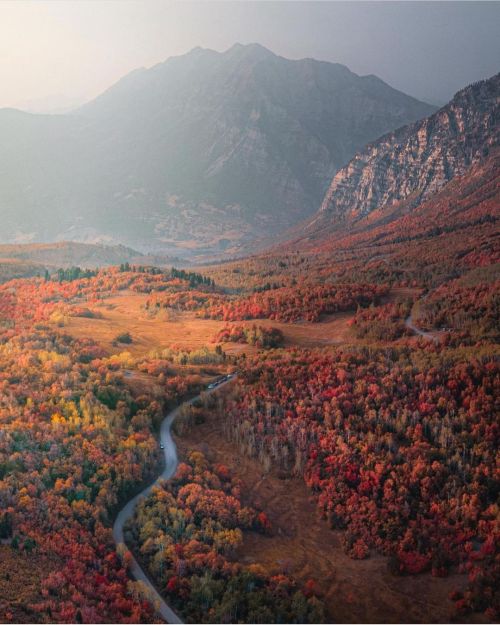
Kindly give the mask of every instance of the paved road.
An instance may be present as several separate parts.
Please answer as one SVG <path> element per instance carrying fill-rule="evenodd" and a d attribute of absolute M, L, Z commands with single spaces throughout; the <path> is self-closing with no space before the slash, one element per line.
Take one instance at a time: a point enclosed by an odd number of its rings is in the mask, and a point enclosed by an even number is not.
<path fill-rule="evenodd" d="M 405 321 L 405 326 L 418 335 L 428 340 L 431 340 L 436 343 L 439 342 L 439 337 L 435 333 L 422 330 L 415 325 L 413 318 L 413 308 L 409 315 Z M 429 296 L 431 292 L 429 292 L 419 301 L 425 301 Z"/>
<path fill-rule="evenodd" d="M 127 520 L 131 518 L 138 502 L 149 495 L 154 487 L 164 480 L 170 479 L 174 474 L 177 468 L 178 460 L 176 447 L 171 435 L 171 425 L 179 413 L 183 405 L 189 405 L 201 397 L 197 396 L 185 402 L 169 413 L 162 422 L 160 430 L 160 440 L 164 447 L 165 466 L 163 471 L 153 483 L 130 500 L 120 511 L 113 525 L 113 536 L 117 547 L 124 544 L 124 526 Z M 132 559 L 129 569 L 132 576 L 137 580 L 143 582 L 148 589 L 151 601 L 156 607 L 158 612 L 167 623 L 183 623 L 179 616 L 172 610 L 160 595 L 147 575 L 132 554 Z M 233 378 L 205 392 L 212 393 L 229 383 Z"/>
<path fill-rule="evenodd" d="M 411 330 L 418 335 L 423 337 L 428 340 L 431 340 L 435 342 L 439 342 L 439 338 L 431 332 L 429 332 L 422 330 L 415 325 L 413 319 L 411 312 L 405 321 L 405 325 Z"/>

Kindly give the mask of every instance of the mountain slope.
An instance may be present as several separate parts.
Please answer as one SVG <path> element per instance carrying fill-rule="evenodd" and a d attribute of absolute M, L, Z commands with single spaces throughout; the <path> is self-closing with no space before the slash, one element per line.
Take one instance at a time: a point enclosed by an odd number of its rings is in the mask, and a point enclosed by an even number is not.
<path fill-rule="evenodd" d="M 500 269 L 500 148 L 494 148 L 489 155 L 468 169 L 465 174 L 457 176 L 411 211 L 399 211 L 397 206 L 389 215 L 383 211 L 375 211 L 347 227 L 345 223 L 332 223 L 330 227 L 319 228 L 311 232 L 295 232 L 295 237 L 258 254 L 216 266 L 211 274 L 219 284 L 246 289 L 257 284 L 259 279 L 264 283 L 291 286 L 296 291 L 296 284 L 304 281 L 368 283 L 387 284 L 400 287 L 434 287 L 479 268 L 498 277 Z"/>
<path fill-rule="evenodd" d="M 152 259 L 124 246 L 116 246 L 94 245 L 70 242 L 62 242 L 50 244 L 0 244 L 0 283 L 16 278 L 29 277 L 37 275 L 43 275 L 46 269 L 65 268 L 75 266 L 86 268 L 120 264 L 125 262 L 143 264 L 150 264 Z"/>
<path fill-rule="evenodd" d="M 0 111 L 0 211 L 3 241 L 71 239 L 89 242 L 121 242 L 145 250 L 229 249 L 233 243 L 280 231 L 309 216 L 319 204 L 335 171 L 367 143 L 389 130 L 428 115 L 434 108 L 396 91 L 374 76 L 359 77 L 341 65 L 306 59 L 291 62 L 258 45 L 235 45 L 223 54 L 198 48 L 186 55 L 170 59 L 150 69 L 136 70 L 72 115 L 30 115 L 14 111 Z"/>
<path fill-rule="evenodd" d="M 0 258 L 35 262 L 47 266 L 60 267 L 79 266 L 88 268 L 106 265 L 114 265 L 126 262 L 140 262 L 141 254 L 134 250 L 123 246 L 113 246 L 97 245 L 69 242 L 60 242 L 52 244 L 10 244 L 0 245 Z"/>
<path fill-rule="evenodd" d="M 307 246 L 311 249 L 341 256 L 346 253 L 363 271 L 379 276 L 400 276 L 432 285 L 445 282 L 473 268 L 498 264 L 500 260 L 500 240 L 498 236 L 500 217 L 500 149 L 495 148 L 490 155 L 474 165 L 463 175 L 457 176 L 412 211 L 395 216 L 391 221 L 366 218 L 350 230 L 344 229 L 329 237 L 320 236 L 309 238 Z"/>
<path fill-rule="evenodd" d="M 318 213 L 305 228 L 305 232 L 310 233 L 317 231 L 319 236 L 346 228 L 356 228 L 356 223 L 370 216 L 371 220 L 387 221 L 417 206 L 455 177 L 464 174 L 470 167 L 484 159 L 499 143 L 500 74 L 470 86 L 457 93 L 451 102 L 429 117 L 388 134 L 370 144 L 353 158 L 350 163 L 335 175 Z"/>

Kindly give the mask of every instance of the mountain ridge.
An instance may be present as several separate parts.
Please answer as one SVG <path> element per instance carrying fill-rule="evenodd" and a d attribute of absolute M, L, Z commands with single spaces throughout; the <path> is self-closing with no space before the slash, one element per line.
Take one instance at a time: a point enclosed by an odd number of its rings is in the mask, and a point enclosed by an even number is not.
<path fill-rule="evenodd" d="M 410 210 L 439 190 L 457 175 L 461 175 L 487 155 L 488 151 L 499 145 L 498 121 L 499 113 L 500 73 L 488 79 L 476 82 L 459 91 L 450 102 L 429 117 L 393 131 L 370 143 L 335 175 L 317 214 L 306 227 L 306 232 L 346 221 L 352 224 L 375 211 L 380 211 L 393 205 L 407 203 L 403 210 Z"/>
<path fill-rule="evenodd" d="M 190 264 L 176 257 L 142 254 L 136 250 L 122 245 L 111 246 L 100 244 L 93 244 L 65 241 L 52 243 L 0 244 L 0 282 L 4 281 L 6 275 L 13 277 L 22 277 L 28 275 L 42 275 L 45 269 L 56 269 L 77 266 L 84 268 L 94 268 L 128 263 L 132 265 L 181 266 Z"/>
<path fill-rule="evenodd" d="M 242 241 L 250 242 L 268 232 L 278 233 L 315 212 L 335 171 L 368 141 L 401 124 L 421 117 L 435 109 L 375 79 L 358 76 L 343 66 L 313 59 L 287 60 L 260 46 L 240 45 L 223 52 L 198 50 L 128 74 L 99 96 L 70 114 L 22 117 L 0 111 L 0 172 L 5 182 L 0 192 L 0 207 L 4 224 L 3 241 L 57 240 L 68 239 L 91 242 L 122 243 L 144 251 L 189 255 L 202 251 L 226 252 Z"/>

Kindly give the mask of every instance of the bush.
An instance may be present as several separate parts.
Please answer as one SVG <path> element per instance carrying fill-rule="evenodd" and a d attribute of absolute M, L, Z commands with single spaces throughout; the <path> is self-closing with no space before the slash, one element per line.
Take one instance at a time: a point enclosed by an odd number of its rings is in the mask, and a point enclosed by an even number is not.
<path fill-rule="evenodd" d="M 131 344 L 133 341 L 131 334 L 129 332 L 125 332 L 116 336 L 114 340 L 114 343 L 127 344 Z"/>

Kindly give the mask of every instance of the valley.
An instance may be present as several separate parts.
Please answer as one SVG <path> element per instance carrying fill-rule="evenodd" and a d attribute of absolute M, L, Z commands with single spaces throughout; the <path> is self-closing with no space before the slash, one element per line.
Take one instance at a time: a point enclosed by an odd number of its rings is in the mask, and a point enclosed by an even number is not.
<path fill-rule="evenodd" d="M 150 318 L 144 308 L 148 296 L 135 294 L 124 294 L 119 296 L 110 298 L 95 306 L 94 310 L 103 316 L 93 318 L 71 317 L 65 325 L 65 330 L 76 338 L 92 337 L 111 352 L 119 351 L 121 347 L 113 344 L 114 339 L 119 333 L 130 332 L 134 340 L 127 348 L 134 356 L 145 355 L 152 350 L 175 346 L 183 349 L 194 350 L 213 343 L 214 338 L 222 328 L 238 325 L 238 322 L 227 322 L 196 317 L 194 313 L 179 311 L 169 311 L 164 318 Z M 317 347 L 356 340 L 350 332 L 349 322 L 352 318 L 352 313 L 338 313 L 328 317 L 320 323 L 304 322 L 293 324 L 260 319 L 258 325 L 265 327 L 276 327 L 284 333 L 284 346 Z M 229 354 L 236 354 L 242 351 L 254 351 L 247 345 L 223 343 L 224 350 Z M 245 322 L 245 326 L 251 326 L 258 322 Z"/>
<path fill-rule="evenodd" d="M 498 351 L 494 336 L 454 318 L 432 330 L 436 311 L 434 302 L 450 296 L 461 302 L 496 269 L 494 265 L 464 272 L 461 291 L 434 289 L 425 298 L 422 286 L 407 286 L 404 279 L 388 288 L 376 288 L 365 279 L 350 283 L 303 281 L 293 286 L 294 264 L 289 259 L 275 263 L 280 286 L 252 293 L 251 285 L 269 277 L 269 264 L 276 261 L 264 258 L 254 260 L 261 265 L 260 273 L 247 261 L 205 268 L 206 273 L 125 265 L 90 272 L 65 272 L 47 278 L 22 279 L 0 285 L 2 307 L 2 360 L 17 395 L 16 410 L 33 414 L 28 419 L 50 427 L 51 437 L 63 435 L 63 447 L 96 427 L 118 436 L 114 465 L 132 454 L 137 458 L 124 473 L 129 476 L 119 499 L 96 484 L 92 472 L 65 479 L 43 478 L 50 485 L 47 493 L 31 482 L 30 492 L 47 497 L 53 489 L 73 502 L 66 510 L 55 507 L 45 523 L 58 525 L 57 514 L 90 528 L 92 506 L 101 506 L 99 527 L 104 553 L 114 552 L 107 526 L 111 509 L 142 483 L 148 483 L 159 465 L 158 449 L 153 436 L 165 410 L 205 387 L 215 376 L 237 368 L 241 373 L 228 390 L 215 390 L 214 399 L 203 393 L 200 400 L 180 410 L 174 425 L 181 463 L 200 452 L 219 477 L 210 478 L 205 496 L 200 490 L 201 503 L 215 496 L 214 485 L 224 489 L 228 470 L 238 499 L 266 521 L 251 522 L 239 515 L 224 541 L 201 565 L 196 558 L 209 553 L 212 538 L 204 548 L 179 538 L 179 533 L 151 543 L 150 525 L 128 528 L 125 537 L 160 592 L 170 571 L 185 571 L 163 597 L 183 618 L 201 608 L 194 594 L 189 606 L 182 606 L 186 583 L 216 584 L 215 572 L 225 557 L 225 576 L 257 575 L 257 587 L 268 588 L 259 600 L 270 609 L 266 593 L 278 579 L 285 578 L 291 602 L 298 587 L 314 619 L 397 622 L 404 616 L 417 623 L 432 618 L 445 621 L 449 616 L 472 623 L 481 618 L 478 606 L 489 606 L 490 550 L 473 561 L 482 571 L 482 586 L 472 585 L 463 565 L 462 547 L 451 547 L 437 522 L 423 556 L 408 535 L 397 548 L 406 521 L 394 520 L 392 539 L 383 541 L 368 530 L 376 508 L 368 507 L 365 490 L 374 478 L 374 462 L 386 479 L 398 482 L 395 452 L 419 458 L 425 468 L 429 444 L 444 464 L 438 469 L 434 461 L 430 481 L 438 475 L 453 499 L 457 484 L 447 468 L 459 462 L 462 470 L 472 471 L 472 455 L 467 463 L 449 454 L 449 438 L 457 434 L 436 424 L 433 402 L 449 424 L 448 408 L 437 398 L 443 391 L 418 372 L 428 370 L 429 361 L 440 385 L 447 378 L 447 402 L 463 402 L 454 381 L 473 374 L 476 381 L 482 378 L 485 395 L 475 395 L 476 413 L 470 417 L 480 427 L 492 428 L 491 393 Z M 10 497 L 0 525 L 6 548 L 27 550 L 67 563 L 58 577 L 56 597 L 71 579 L 71 585 L 101 555 L 77 563 L 66 557 L 73 547 L 71 533 L 59 545 L 46 547 L 39 533 L 30 528 L 29 517 L 23 517 L 21 499 Z M 312 463 L 316 453 L 307 450 L 318 444 L 320 432 L 339 454 L 338 468 L 354 466 L 368 453 L 359 479 L 338 474 L 337 479 L 347 480 L 339 493 L 323 497 Z M 35 600 L 18 613 L 13 603 L 1 604 L 17 618 L 76 618 L 69 605 L 54 600 Z M 28 382 L 33 385 L 32 366 L 42 366 L 44 390 L 29 391 L 36 403 L 23 408 L 22 392 Z M 93 592 L 81 586 L 76 604 L 83 618 L 90 618 Z M 4 456 L 4 483 L 24 479 L 22 467 L 11 473 L 12 454 Z M 21 449 L 31 448 L 37 463 L 45 456 L 23 427 Z M 273 331 L 281 346 L 260 348 L 252 339 Z M 229 618 L 223 611 L 233 604 L 225 594 L 214 603 L 214 619 Z M 409 494 L 395 509 L 386 491 L 378 503 L 406 516 Z M 427 430 L 413 433 L 417 396 Z M 160 568 L 154 545 L 164 544 L 170 569 Z M 413 377 L 404 373 L 407 397 L 398 395 L 398 371 L 413 370 Z M 492 508 L 483 508 L 480 531 L 488 533 Z M 409 311 L 420 332 L 429 332 L 437 341 L 421 337 L 407 325 Z M 483 450 L 473 461 L 488 471 L 491 456 Z M 296 316 L 297 305 L 304 315 L 308 310 L 325 310 L 310 321 Z M 10 410 L 3 412 L 4 428 L 19 427 Z M 343 498 L 360 497 L 358 519 Z M 449 597 L 469 597 L 468 608 L 455 608 Z M 247 291 L 237 289 L 232 277 L 246 276 Z M 118 560 L 106 575 L 125 575 Z M 191 564 L 182 564 L 188 544 L 193 550 Z M 417 584 L 426 602 L 411 600 Z M 365 430 L 376 426 L 381 446 Z M 417 513 L 412 523 L 421 523 L 431 512 Z M 340 497 L 333 517 L 328 498 Z M 182 499 L 176 505 L 181 515 L 189 514 Z M 138 584 L 132 596 L 149 596 Z M 142 621 L 152 617 L 152 612 L 135 612 Z M 198 479 L 178 490 L 200 488 Z M 322 263 L 321 256 L 310 256 L 306 262 Z M 362 262 L 366 276 L 371 275 L 371 264 Z M 299 425 L 303 419 L 312 419 L 310 429 Z M 382 376 L 386 390 L 373 382 Z M 459 522 L 453 503 L 448 512 Z M 411 479 L 428 480 L 423 471 Z M 321 421 L 313 413 L 322 404 Z M 356 370 L 357 383 L 347 382 Z M 133 566 L 125 554 L 125 569 Z M 402 418 L 410 428 L 405 436 Z M 474 353 L 473 369 L 467 363 Z M 159 497 L 157 488 L 148 497 Z"/>
<path fill-rule="evenodd" d="M 19 26 L 19 58 L 31 58 L 17 84 L 3 72 L 7 98 L 37 78 L 38 88 L 49 89 L 65 66 L 67 86 L 89 94 L 84 104 L 66 112 L 36 113 L 0 107 L 0 623 L 64 624 L 123 623 L 496 623 L 500 617 L 500 420 L 500 73 L 487 72 L 466 34 L 473 26 L 472 17 L 457 30 L 458 48 L 449 41 L 454 3 L 428 4 L 423 14 L 419 3 L 308 3 L 306 20 L 302 3 L 105 3 L 62 4 L 41 2 L 1 9 Z M 449 100 L 438 107 L 398 90 L 373 73 L 358 73 L 333 60 L 333 49 L 360 71 L 378 66 L 415 94 L 438 79 Z M 270 27 L 277 52 L 247 40 L 251 24 Z M 42 52 L 63 33 L 68 40 L 44 71 Z M 24 51 L 24 44 L 51 30 L 42 50 Z M 147 67 L 131 70 L 133 48 Z M 229 44 L 244 21 L 244 43 Z M 195 37 L 216 47 L 185 47 Z M 310 29 L 315 41 L 306 45 L 298 34 Z M 464 15 L 486 10 L 460 3 Z M 38 16 L 34 23 L 18 21 L 22 12 Z M 477 49 L 490 26 L 482 20 Z M 303 55 L 324 51 L 323 61 Z M 344 20 L 360 11 L 349 30 Z M 428 12 L 444 11 L 432 24 Z M 271 10 L 273 21 L 258 21 Z"/>

